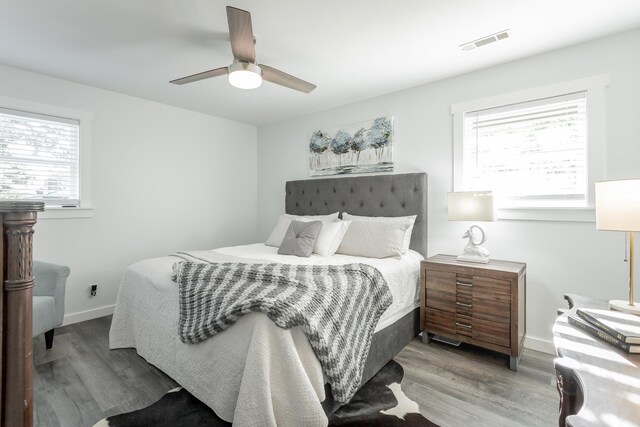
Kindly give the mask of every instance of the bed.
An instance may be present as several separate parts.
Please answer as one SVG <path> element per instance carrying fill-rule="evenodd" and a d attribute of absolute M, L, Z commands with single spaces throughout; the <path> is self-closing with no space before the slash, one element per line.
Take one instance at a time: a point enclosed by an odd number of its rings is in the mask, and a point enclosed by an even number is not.
<path fill-rule="evenodd" d="M 124 272 L 110 333 L 111 349 L 134 347 L 142 357 L 162 370 L 216 412 L 221 418 L 239 425 L 326 425 L 326 416 L 337 409 L 319 363 L 304 333 L 297 327 L 288 330 L 279 328 L 261 313 L 252 313 L 242 317 L 229 329 L 196 345 L 182 343 L 177 335 L 178 312 L 178 286 L 171 281 L 171 267 L 181 259 L 171 256 L 139 261 Z M 285 188 L 285 212 L 297 215 L 319 215 L 338 211 L 367 216 L 396 216 L 417 215 L 412 235 L 409 253 L 399 258 L 374 259 L 341 255 L 305 258 L 277 255 L 277 248 L 258 244 L 216 249 L 210 255 L 221 262 L 242 259 L 258 259 L 271 262 L 337 264 L 360 262 L 376 267 L 388 282 L 394 301 L 379 320 L 366 361 L 361 384 L 365 383 L 419 333 L 418 286 L 419 262 L 426 254 L 427 230 L 427 176 L 423 173 L 294 181 L 287 182 Z"/>

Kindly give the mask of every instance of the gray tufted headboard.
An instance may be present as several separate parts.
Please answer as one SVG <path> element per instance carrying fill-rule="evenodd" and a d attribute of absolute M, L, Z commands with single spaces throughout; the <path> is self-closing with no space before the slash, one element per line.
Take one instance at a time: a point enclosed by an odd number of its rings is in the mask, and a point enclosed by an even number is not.
<path fill-rule="evenodd" d="M 365 216 L 398 216 L 417 215 L 411 241 L 410 248 L 420 253 L 426 258 L 427 254 L 427 173 L 407 173 L 409 174 L 382 175 L 300 180 L 286 182 L 285 213 L 299 215 L 315 215 L 328 214 L 336 211 Z"/>

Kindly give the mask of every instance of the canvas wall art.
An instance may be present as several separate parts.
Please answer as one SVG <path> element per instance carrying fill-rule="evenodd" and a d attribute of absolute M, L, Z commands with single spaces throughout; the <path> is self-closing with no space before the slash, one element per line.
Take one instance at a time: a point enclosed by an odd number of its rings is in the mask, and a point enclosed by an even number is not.
<path fill-rule="evenodd" d="M 325 130 L 315 130 L 311 136 L 309 146 L 309 163 L 311 176 L 361 173 L 384 172 L 393 171 L 392 149 L 393 143 L 393 117 L 379 117 L 367 121 Z"/>

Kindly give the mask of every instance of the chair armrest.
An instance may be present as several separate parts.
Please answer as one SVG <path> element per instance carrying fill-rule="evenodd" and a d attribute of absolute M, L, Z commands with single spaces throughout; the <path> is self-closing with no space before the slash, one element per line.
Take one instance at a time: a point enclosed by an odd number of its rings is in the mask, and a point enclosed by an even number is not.
<path fill-rule="evenodd" d="M 69 267 L 34 260 L 33 265 L 33 270 L 35 281 L 33 292 L 33 296 L 53 296 L 55 301 L 55 320 L 56 324 L 61 325 L 64 319 L 65 293 L 66 281 L 70 273 Z"/>
<path fill-rule="evenodd" d="M 64 289 L 66 285 L 66 281 L 70 273 L 69 267 L 38 261 L 34 261 L 33 266 L 33 272 L 35 280 L 33 291 L 33 295 L 40 296 L 50 296 L 57 297 L 57 293 L 56 291 L 62 288 L 62 296 L 64 299 Z"/>

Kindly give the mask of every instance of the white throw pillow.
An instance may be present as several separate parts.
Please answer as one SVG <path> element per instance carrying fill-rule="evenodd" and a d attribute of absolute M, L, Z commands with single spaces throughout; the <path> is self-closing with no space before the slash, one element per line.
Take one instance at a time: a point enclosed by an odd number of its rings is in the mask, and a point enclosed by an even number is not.
<path fill-rule="evenodd" d="M 345 254 L 381 258 L 402 255 L 408 252 L 411 240 L 411 236 L 416 216 L 394 217 L 372 217 L 351 215 L 345 212 L 343 216 L 343 220 L 351 220 L 352 224 L 347 231 L 337 252 Z"/>
<path fill-rule="evenodd" d="M 338 218 L 338 212 L 326 215 L 304 216 L 285 214 L 280 216 L 279 220 L 266 242 L 265 245 L 270 246 L 280 247 L 280 246 L 290 224 L 293 220 L 304 221 L 333 221 Z"/>
<path fill-rule="evenodd" d="M 343 239 L 343 238 L 351 223 L 351 221 L 339 221 L 329 222 L 323 221 L 322 229 L 316 240 L 313 252 L 322 256 L 329 256 L 334 255 Z"/>

